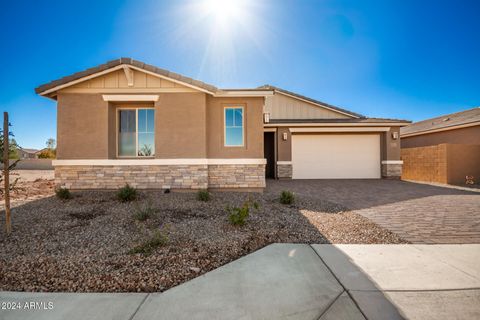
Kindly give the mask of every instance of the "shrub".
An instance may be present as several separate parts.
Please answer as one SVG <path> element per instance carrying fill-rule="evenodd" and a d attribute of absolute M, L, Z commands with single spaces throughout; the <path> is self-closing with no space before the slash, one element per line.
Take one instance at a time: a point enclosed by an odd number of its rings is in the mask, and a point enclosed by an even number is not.
<path fill-rule="evenodd" d="M 152 205 L 150 201 L 149 201 L 142 207 L 138 207 L 136 210 L 134 214 L 134 218 L 139 221 L 144 221 L 148 219 L 153 216 L 155 212 L 155 208 Z"/>
<path fill-rule="evenodd" d="M 249 210 L 250 210 L 249 206 L 244 204 L 242 207 L 228 207 L 227 210 L 229 213 L 229 220 L 231 224 L 236 225 L 244 225 L 249 215 Z"/>
<path fill-rule="evenodd" d="M 197 193 L 197 200 L 207 202 L 211 199 L 211 196 L 208 190 L 199 190 Z"/>
<path fill-rule="evenodd" d="M 251 200 L 247 200 L 241 207 L 227 207 L 227 211 L 229 212 L 229 220 L 231 224 L 236 225 L 244 225 L 250 213 L 250 206 L 254 206 L 252 207 L 257 210 L 259 208 L 259 204 L 256 202 L 252 202 Z"/>
<path fill-rule="evenodd" d="M 126 184 L 125 186 L 120 189 L 119 190 L 117 194 L 118 199 L 123 202 L 126 202 L 136 200 L 138 195 L 137 190 L 129 185 L 130 184 Z"/>
<path fill-rule="evenodd" d="M 280 202 L 283 204 L 292 204 L 294 201 L 294 197 L 295 199 L 294 193 L 285 190 L 281 192 L 280 197 Z"/>
<path fill-rule="evenodd" d="M 67 200 L 72 198 L 72 194 L 70 193 L 69 189 L 62 187 L 55 189 L 56 196 L 60 199 Z"/>
<path fill-rule="evenodd" d="M 128 252 L 131 254 L 136 254 L 140 253 L 145 255 L 149 255 L 153 253 L 154 250 L 161 246 L 167 245 L 168 241 L 168 237 L 158 230 L 153 234 L 151 238 L 139 245 L 133 248 Z"/>

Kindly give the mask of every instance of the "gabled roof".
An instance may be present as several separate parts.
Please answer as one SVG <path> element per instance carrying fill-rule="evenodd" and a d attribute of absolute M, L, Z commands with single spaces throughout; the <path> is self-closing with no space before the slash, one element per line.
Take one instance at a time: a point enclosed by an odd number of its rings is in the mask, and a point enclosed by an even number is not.
<path fill-rule="evenodd" d="M 471 125 L 475 125 L 477 122 L 480 126 L 480 107 L 475 108 L 460 112 L 444 115 L 438 117 L 425 120 L 418 122 L 412 123 L 411 125 L 401 128 L 401 135 L 417 135 L 425 133 L 428 133 L 432 131 L 453 129 L 459 126 Z"/>
<path fill-rule="evenodd" d="M 337 119 L 273 119 L 268 122 L 272 124 L 296 123 L 300 124 L 305 123 L 352 123 L 379 124 L 377 123 L 384 124 L 388 124 L 392 123 L 405 125 L 410 123 L 410 121 L 398 119 L 382 118 L 354 118 L 348 119 L 341 118 Z"/>
<path fill-rule="evenodd" d="M 41 150 L 35 149 L 23 148 L 19 147 L 19 149 L 27 153 L 35 154 L 36 153 L 40 151 Z"/>
<path fill-rule="evenodd" d="M 55 88 L 83 78 L 88 77 L 107 70 L 123 65 L 131 66 L 165 77 L 181 82 L 188 85 L 202 89 L 210 93 L 214 93 L 219 90 L 214 86 L 167 70 L 159 68 L 131 58 L 119 58 L 97 66 L 92 68 L 87 69 L 59 79 L 50 82 L 39 86 L 35 90 L 36 93 L 42 95 Z"/>
<path fill-rule="evenodd" d="M 298 99 L 304 100 L 311 103 L 319 106 L 328 108 L 351 116 L 355 118 L 366 118 L 365 116 L 345 109 L 325 103 L 321 101 L 310 98 L 293 92 L 283 89 L 268 84 L 261 86 L 257 88 L 260 89 L 273 90 L 287 95 L 292 96 Z"/>

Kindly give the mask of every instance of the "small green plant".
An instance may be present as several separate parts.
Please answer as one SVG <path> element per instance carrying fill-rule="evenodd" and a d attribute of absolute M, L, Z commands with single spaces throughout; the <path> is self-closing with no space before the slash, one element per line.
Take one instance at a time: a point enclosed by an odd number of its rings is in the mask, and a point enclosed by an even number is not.
<path fill-rule="evenodd" d="M 207 202 L 211 199 L 211 196 L 208 190 L 199 190 L 197 193 L 197 200 Z"/>
<path fill-rule="evenodd" d="M 56 196 L 60 199 L 67 200 L 72 198 L 72 194 L 70 193 L 69 189 L 62 187 L 55 189 Z"/>
<path fill-rule="evenodd" d="M 153 235 L 151 238 L 137 246 L 136 246 L 129 251 L 130 254 L 136 254 L 140 253 L 145 255 L 149 255 L 153 253 L 154 250 L 161 246 L 167 245 L 168 241 L 168 237 L 165 235 L 159 230 L 157 230 Z"/>
<path fill-rule="evenodd" d="M 285 190 L 281 192 L 280 197 L 280 202 L 283 204 L 292 204 L 294 201 L 295 197 L 294 193 L 290 191 Z"/>
<path fill-rule="evenodd" d="M 139 206 L 136 210 L 134 214 L 134 218 L 139 221 L 144 221 L 148 219 L 154 215 L 155 213 L 155 209 L 152 205 L 151 201 L 147 201 L 147 203 L 143 206 Z"/>
<path fill-rule="evenodd" d="M 249 206 L 244 204 L 242 207 L 227 207 L 227 211 L 229 212 L 229 220 L 231 224 L 236 225 L 240 225 L 240 226 L 245 224 L 247 217 L 248 219 L 250 209 Z"/>
<path fill-rule="evenodd" d="M 249 200 L 245 201 L 243 205 L 240 207 L 227 207 L 227 211 L 229 214 L 229 220 L 231 224 L 241 226 L 245 224 L 248 217 L 249 217 L 251 205 L 255 210 L 259 210 L 259 205 L 257 202 Z"/>
<path fill-rule="evenodd" d="M 119 190 L 117 194 L 118 199 L 123 202 L 126 202 L 136 200 L 138 196 L 137 190 L 129 185 L 130 184 L 126 184 L 125 186 L 120 189 Z"/>

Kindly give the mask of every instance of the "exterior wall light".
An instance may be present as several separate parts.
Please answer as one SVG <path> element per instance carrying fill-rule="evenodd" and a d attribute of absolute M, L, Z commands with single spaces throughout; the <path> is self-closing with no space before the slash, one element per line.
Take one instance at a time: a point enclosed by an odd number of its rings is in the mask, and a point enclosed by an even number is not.
<path fill-rule="evenodd" d="M 270 119 L 270 113 L 265 113 L 263 114 L 264 122 L 265 123 L 269 123 Z"/>
<path fill-rule="evenodd" d="M 284 141 L 286 141 L 288 137 L 288 136 L 287 132 L 283 132 L 282 137 Z"/>
<path fill-rule="evenodd" d="M 397 140 L 398 138 L 398 132 L 392 132 L 392 139 Z"/>

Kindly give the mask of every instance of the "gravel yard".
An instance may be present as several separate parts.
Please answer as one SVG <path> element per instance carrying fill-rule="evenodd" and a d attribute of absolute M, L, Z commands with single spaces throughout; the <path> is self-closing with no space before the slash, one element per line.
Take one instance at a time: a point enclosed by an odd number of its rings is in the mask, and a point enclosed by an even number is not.
<path fill-rule="evenodd" d="M 307 243 L 405 243 L 402 239 L 342 206 L 316 197 L 297 196 L 293 205 L 284 205 L 279 202 L 279 193 L 268 190 L 262 194 L 224 192 L 213 193 L 210 202 L 202 202 L 196 199 L 196 193 L 173 193 L 165 194 L 159 191 L 140 191 L 140 199 L 132 202 L 119 202 L 115 192 L 99 191 L 74 192 L 71 200 L 60 200 L 53 196 L 30 201 L 13 209 L 13 234 L 5 237 L 3 218 L 0 224 L 0 290 L 31 291 L 124 292 L 145 292 L 162 291 L 184 282 L 274 242 Z M 228 220 L 227 206 L 241 206 L 248 199 L 259 204 L 258 210 L 253 208 L 244 226 L 232 226 Z M 161 240 L 150 247 L 152 254 L 132 253 L 132 249 L 148 247 L 160 234 Z M 151 216 L 145 221 L 138 221 L 138 211 L 150 208 Z"/>

